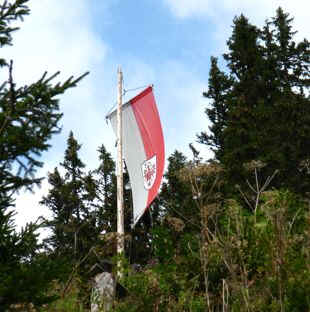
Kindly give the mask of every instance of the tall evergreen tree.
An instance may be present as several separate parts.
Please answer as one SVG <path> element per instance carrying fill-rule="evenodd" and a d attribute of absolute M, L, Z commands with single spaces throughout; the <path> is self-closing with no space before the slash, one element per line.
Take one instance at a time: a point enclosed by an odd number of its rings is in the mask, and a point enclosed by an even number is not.
<path fill-rule="evenodd" d="M 150 229 L 153 223 L 157 222 L 158 214 L 158 202 L 154 202 L 151 207 L 142 217 L 134 229 L 131 228 L 133 217 L 132 197 L 129 177 L 126 166 L 124 166 L 124 223 L 127 244 L 126 245 L 125 252 L 130 262 L 139 263 L 145 263 L 151 256 L 151 236 Z M 117 187 L 115 169 L 115 163 L 110 154 L 103 145 L 98 148 L 100 162 L 99 167 L 95 170 L 96 190 L 96 200 L 94 204 L 98 215 L 98 222 L 102 233 L 117 232 Z"/>
<path fill-rule="evenodd" d="M 225 73 L 218 68 L 216 57 L 211 59 L 211 68 L 209 78 L 209 87 L 204 96 L 211 99 L 211 108 L 206 109 L 206 113 L 212 123 L 208 133 L 204 132 L 198 136 L 200 142 L 208 145 L 215 151 L 215 157 L 228 168 L 235 182 L 244 180 L 243 164 L 253 160 L 260 160 L 267 164 L 266 175 L 270 175 L 277 169 L 281 170 L 278 178 L 274 180 L 275 185 L 289 187 L 299 191 L 305 191 L 309 184 L 309 177 L 303 169 L 303 163 L 308 161 L 310 154 L 309 136 L 310 100 L 307 92 L 310 82 L 309 78 L 310 44 L 306 39 L 299 43 L 294 42 L 294 32 L 292 28 L 292 19 L 279 7 L 275 17 L 265 23 L 262 29 L 250 24 L 247 18 L 242 15 L 234 19 L 233 32 L 227 43 L 229 51 L 224 56 L 229 72 Z"/>
<path fill-rule="evenodd" d="M 162 185 L 159 200 L 160 198 L 160 205 L 165 208 L 165 213 L 170 216 L 182 219 L 186 223 L 188 227 L 191 227 L 191 222 L 195 222 L 198 215 L 197 210 L 195 214 L 196 207 L 194 201 L 191 185 L 183 180 L 180 175 L 181 171 L 188 165 L 188 161 L 186 157 L 180 152 L 176 150 L 168 159 L 169 164 L 168 165 L 167 171 L 164 176 L 165 180 Z"/>
<path fill-rule="evenodd" d="M 94 171 L 95 175 L 96 187 L 96 197 L 98 202 L 95 206 L 97 211 L 98 217 L 99 226 L 102 232 L 116 232 L 116 217 L 117 195 L 116 180 L 115 167 L 115 163 L 110 153 L 106 149 L 103 144 L 98 148 L 99 156 L 99 167 Z"/>
<path fill-rule="evenodd" d="M 0 58 L 1 71 L 8 70 L 8 79 L 1 84 L 0 91 L 0 242 L 0 307 L 5 311 L 12 303 L 23 302 L 32 302 L 36 304 L 42 304 L 47 298 L 45 292 L 46 288 L 53 277 L 53 271 L 47 258 L 39 252 L 39 245 L 36 232 L 38 225 L 29 223 L 20 233 L 16 231 L 14 223 L 14 201 L 16 193 L 23 188 L 32 189 L 33 185 L 40 183 L 41 179 L 34 176 L 37 168 L 43 166 L 39 158 L 42 152 L 47 150 L 50 146 L 48 142 L 52 136 L 60 131 L 59 121 L 63 115 L 59 112 L 59 105 L 57 97 L 63 93 L 69 88 L 74 87 L 81 78 L 75 79 L 71 78 L 63 83 L 52 84 L 58 73 L 49 76 L 45 72 L 39 80 L 27 86 L 17 87 L 13 77 L 13 61 Z M 17 30 L 16 22 L 30 13 L 27 4 L 28 0 L 16 0 L 14 1 L 3 1 L 0 5 L 0 49 L 12 43 L 12 33 Z"/>
<path fill-rule="evenodd" d="M 83 171 L 85 165 L 78 156 L 78 152 L 81 146 L 74 137 L 72 132 L 70 132 L 65 153 L 64 162 L 60 164 L 64 171 L 64 176 L 62 177 L 57 167 L 55 168 L 54 172 L 49 174 L 48 180 L 52 187 L 47 196 L 42 199 L 41 204 L 46 206 L 53 212 L 53 219 L 48 222 L 53 234 L 45 241 L 51 245 L 50 246 L 55 254 L 59 256 L 77 260 L 84 256 L 97 238 L 96 227 L 96 216 L 91 212 L 92 208 L 91 204 L 95 197 L 95 183 L 91 174 L 86 175 Z"/>

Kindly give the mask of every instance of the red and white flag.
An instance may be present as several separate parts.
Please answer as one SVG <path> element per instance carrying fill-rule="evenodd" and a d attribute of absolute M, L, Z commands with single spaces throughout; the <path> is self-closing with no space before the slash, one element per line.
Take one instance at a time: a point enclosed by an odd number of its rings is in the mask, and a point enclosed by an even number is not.
<path fill-rule="evenodd" d="M 133 198 L 133 224 L 134 226 L 157 195 L 161 182 L 164 169 L 164 160 L 165 158 L 163 133 L 158 112 L 156 105 L 152 87 L 149 87 L 122 106 L 123 132 L 123 145 L 124 157 L 129 175 Z M 117 122 L 116 111 L 114 111 L 107 117 L 110 119 L 114 132 L 117 133 Z"/>

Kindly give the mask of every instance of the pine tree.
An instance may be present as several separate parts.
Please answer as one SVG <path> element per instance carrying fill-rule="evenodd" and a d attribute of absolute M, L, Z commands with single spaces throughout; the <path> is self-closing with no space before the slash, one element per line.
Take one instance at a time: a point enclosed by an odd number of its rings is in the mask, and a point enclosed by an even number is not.
<path fill-rule="evenodd" d="M 53 234 L 44 242 L 48 243 L 54 254 L 61 257 L 76 261 L 85 255 L 89 250 L 93 243 L 97 238 L 98 234 L 96 226 L 96 217 L 92 211 L 92 202 L 96 196 L 95 187 L 95 182 L 91 173 L 85 174 L 83 170 L 85 166 L 77 154 L 81 147 L 74 137 L 72 132 L 70 132 L 65 153 L 64 161 L 60 164 L 64 171 L 64 176 L 61 176 L 57 167 L 55 168 L 53 173 L 49 173 L 48 181 L 52 187 L 49 191 L 48 195 L 42 199 L 41 204 L 49 208 L 53 214 L 53 219 L 47 222 Z"/>
<path fill-rule="evenodd" d="M 157 222 L 159 206 L 157 201 L 155 201 L 142 217 L 134 229 L 131 228 L 133 217 L 132 195 L 131 192 L 129 175 L 125 164 L 123 173 L 124 175 L 124 222 L 125 232 L 127 236 L 126 242 L 127 242 L 125 250 L 126 256 L 131 263 L 146 263 L 151 256 L 151 235 L 150 231 L 153 224 Z M 95 170 L 96 192 L 96 201 L 93 205 L 96 209 L 98 220 L 98 224 L 102 233 L 117 232 L 117 186 L 115 170 L 115 163 L 110 154 L 103 145 L 98 148 L 100 162 L 99 167 Z M 114 250 L 115 255 L 116 250 Z"/>
<path fill-rule="evenodd" d="M 39 159 L 42 152 L 47 150 L 50 146 L 48 142 L 52 136 L 60 131 L 59 122 L 62 116 L 60 112 L 57 96 L 62 94 L 69 88 L 74 87 L 84 75 L 76 79 L 72 77 L 63 83 L 52 84 L 58 73 L 49 76 L 45 72 L 39 80 L 27 86 L 17 87 L 13 77 L 13 62 L 0 58 L 1 71 L 8 70 L 8 79 L 1 84 L 0 89 L 0 242 L 0 307 L 5 310 L 12 304 L 19 302 L 32 302 L 36 304 L 40 304 L 49 299 L 45 291 L 53 277 L 54 272 L 48 259 L 38 250 L 42 247 L 38 243 L 36 231 L 39 225 L 31 223 L 24 227 L 22 231 L 18 233 L 15 229 L 14 220 L 14 201 L 16 193 L 23 188 L 31 190 L 35 184 L 40 184 L 41 178 L 35 177 L 36 169 L 41 167 L 42 163 Z M 22 20 L 29 12 L 27 5 L 28 0 L 16 0 L 14 1 L 3 1 L 0 5 L 0 49 L 12 43 L 12 33 L 18 29 L 15 25 L 18 19 Z"/>
<path fill-rule="evenodd" d="M 180 175 L 181 171 L 188 165 L 188 161 L 186 157 L 179 151 L 175 151 L 168 159 L 169 164 L 168 165 L 167 171 L 164 176 L 165 180 L 162 185 L 159 200 L 160 198 L 160 205 L 165 208 L 166 214 L 172 217 L 180 218 L 190 227 L 191 221 L 197 218 L 198 214 L 194 212 L 196 208 L 194 201 L 191 185 L 183 180 Z"/>
<path fill-rule="evenodd" d="M 116 218 L 117 196 L 116 180 L 115 167 L 115 163 L 110 154 L 102 144 L 98 149 L 99 155 L 99 159 L 100 163 L 98 168 L 94 171 L 96 180 L 96 197 L 99 203 L 94 205 L 97 209 L 99 226 L 102 232 L 116 232 Z"/>
<path fill-rule="evenodd" d="M 262 29 L 250 24 L 247 18 L 242 15 L 234 19 L 233 32 L 227 43 L 229 51 L 224 57 L 230 72 L 226 73 L 219 69 L 215 58 L 211 58 L 211 68 L 209 78 L 209 87 L 204 96 L 211 99 L 211 107 L 205 111 L 211 122 L 209 133 L 203 132 L 198 137 L 200 142 L 208 145 L 214 150 L 216 159 L 225 165 L 235 182 L 245 181 L 243 165 L 253 160 L 260 160 L 267 164 L 265 174 L 270 176 L 277 168 L 281 172 L 274 181 L 274 185 L 289 187 L 299 191 L 305 191 L 309 184 L 309 177 L 303 169 L 303 164 L 308 161 L 310 154 L 309 136 L 310 100 L 307 94 L 310 82 L 309 78 L 310 44 L 306 39 L 299 43 L 293 41 L 295 33 L 292 29 L 292 19 L 279 7 L 275 17 L 265 23 Z"/>

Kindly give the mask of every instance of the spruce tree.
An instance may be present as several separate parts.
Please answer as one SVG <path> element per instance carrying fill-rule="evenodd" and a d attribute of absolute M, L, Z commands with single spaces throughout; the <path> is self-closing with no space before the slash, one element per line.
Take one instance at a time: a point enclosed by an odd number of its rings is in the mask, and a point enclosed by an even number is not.
<path fill-rule="evenodd" d="M 190 222 L 197 218 L 198 214 L 195 210 L 196 208 L 191 187 L 189 183 L 184 182 L 180 175 L 182 170 L 188 165 L 188 161 L 186 157 L 180 152 L 176 150 L 168 159 L 169 164 L 168 165 L 167 171 L 164 175 L 165 180 L 162 185 L 159 200 L 160 198 L 160 205 L 165 208 L 166 214 L 172 217 L 180 218 L 191 228 Z"/>
<path fill-rule="evenodd" d="M 54 134 L 59 133 L 60 129 L 59 122 L 62 116 L 59 110 L 58 96 L 62 94 L 69 88 L 74 87 L 83 76 L 76 79 L 72 77 L 66 81 L 52 84 L 58 73 L 51 75 L 44 73 L 41 78 L 27 86 L 17 86 L 13 76 L 13 61 L 0 58 L 0 66 L 3 71 L 7 70 L 8 74 L 7 80 L 0 84 L 0 243 L 0 307 L 5 311 L 12 303 L 25 302 L 31 302 L 35 304 L 41 304 L 48 300 L 46 290 L 55 272 L 51 267 L 51 263 L 40 250 L 36 232 L 40 225 L 32 223 L 25 226 L 20 233 L 16 231 L 14 221 L 14 202 L 17 192 L 25 188 L 31 190 L 33 186 L 40 183 L 41 179 L 35 176 L 35 171 L 44 164 L 38 159 L 43 151 L 47 151 L 50 146 L 49 141 Z M 12 44 L 12 33 L 18 29 L 15 25 L 21 19 L 30 13 L 27 4 L 28 0 L 17 0 L 13 1 L 3 1 L 0 5 L 0 49 Z M 23 207 L 27 209 L 32 207 Z"/>
<path fill-rule="evenodd" d="M 98 217 L 99 226 L 102 232 L 116 232 L 116 218 L 117 196 L 116 178 L 115 169 L 115 163 L 110 153 L 106 149 L 104 145 L 101 145 L 98 150 L 99 154 L 99 160 L 100 162 L 98 168 L 94 171 L 95 175 L 96 187 L 96 197 L 98 202 L 95 206 L 97 211 Z"/>
<path fill-rule="evenodd" d="M 91 173 L 85 174 L 83 170 L 85 166 L 77 154 L 81 147 L 74 137 L 72 132 L 70 132 L 65 153 L 64 161 L 60 165 L 64 171 L 63 177 L 57 167 L 49 174 L 48 181 L 52 187 L 47 196 L 43 197 L 41 204 L 49 208 L 53 214 L 52 220 L 46 222 L 52 231 L 52 235 L 45 241 L 49 246 L 54 254 L 70 261 L 74 259 L 75 262 L 87 253 L 98 235 L 96 228 L 96 217 L 92 211 L 92 202 L 95 197 L 95 182 Z"/>
<path fill-rule="evenodd" d="M 150 210 L 146 211 L 139 222 L 136 225 L 134 229 L 131 228 L 133 217 L 132 195 L 131 192 L 129 175 L 125 164 L 124 169 L 124 224 L 127 244 L 125 250 L 126 256 L 130 262 L 137 263 L 146 263 L 151 256 L 151 226 L 157 223 L 159 206 L 157 200 L 152 204 Z M 96 184 L 96 200 L 93 204 L 96 210 L 98 221 L 98 223 L 101 233 L 117 232 L 117 186 L 115 170 L 115 163 L 110 154 L 103 145 L 98 148 L 100 164 L 98 168 L 94 171 Z M 115 255 L 116 250 L 113 251 Z"/>
<path fill-rule="evenodd" d="M 309 65 L 310 59 L 309 42 L 305 39 L 297 44 L 294 40 L 294 32 L 292 26 L 293 19 L 279 7 L 274 18 L 267 20 L 263 28 L 259 28 L 251 24 L 246 17 L 242 15 L 234 19 L 233 32 L 227 43 L 229 52 L 223 55 L 229 69 L 227 73 L 219 69 L 215 58 L 211 58 L 211 68 L 209 78 L 209 87 L 204 96 L 211 99 L 211 107 L 205 110 L 211 122 L 208 132 L 201 133 L 198 137 L 200 142 L 209 145 L 215 153 L 215 158 L 225 165 L 234 181 L 238 183 L 245 180 L 245 173 L 243 165 L 253 160 L 260 160 L 266 164 L 265 174 L 270 176 L 276 170 L 281 170 L 273 184 L 279 187 L 288 187 L 303 193 L 308 187 L 310 182 L 304 164 L 308 162 L 310 154 L 309 136 L 310 100 L 307 94 L 309 87 Z"/>

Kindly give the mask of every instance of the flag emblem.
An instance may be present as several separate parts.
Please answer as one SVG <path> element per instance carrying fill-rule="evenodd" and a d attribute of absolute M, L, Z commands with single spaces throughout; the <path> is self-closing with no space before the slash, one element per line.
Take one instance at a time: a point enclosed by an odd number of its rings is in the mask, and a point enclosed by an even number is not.
<path fill-rule="evenodd" d="M 146 190 L 147 190 L 151 189 L 154 184 L 156 177 L 156 170 L 157 172 L 156 165 L 156 155 L 153 156 L 153 157 L 143 162 L 142 167 L 142 172 L 144 180 L 144 186 Z"/>

